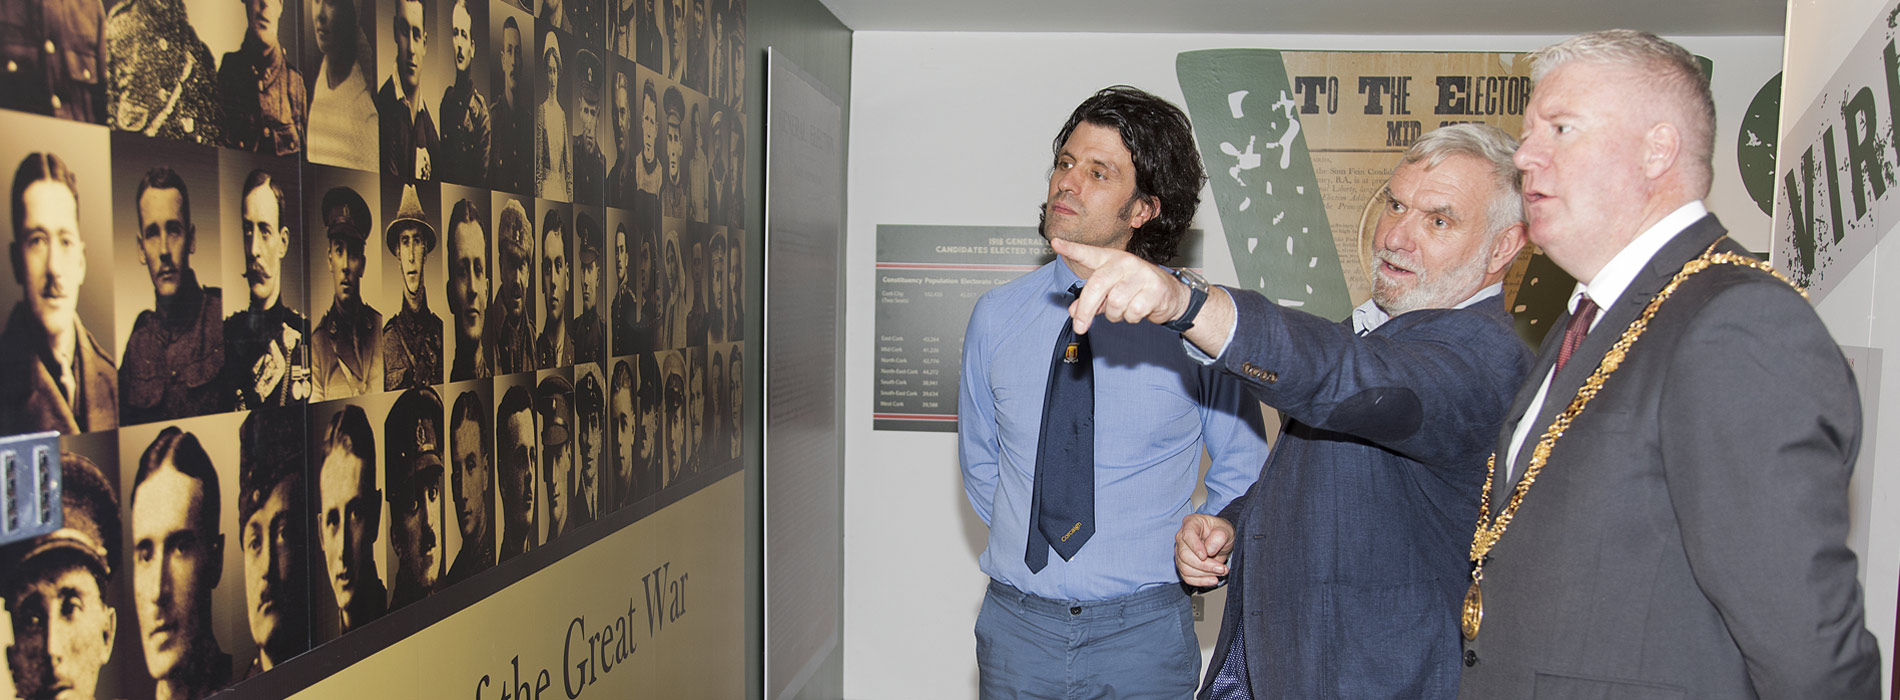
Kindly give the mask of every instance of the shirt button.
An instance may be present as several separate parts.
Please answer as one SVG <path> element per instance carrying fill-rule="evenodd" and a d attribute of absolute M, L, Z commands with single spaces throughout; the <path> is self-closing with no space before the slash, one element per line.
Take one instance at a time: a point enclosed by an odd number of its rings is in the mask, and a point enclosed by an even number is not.
<path fill-rule="evenodd" d="M 1463 662 L 1466 667 L 1472 667 L 1476 665 L 1479 660 L 1475 650 L 1466 649 L 1464 653 Z"/>
<path fill-rule="evenodd" d="M 1082 610 L 1081 606 L 1072 606 L 1070 609 L 1070 613 L 1073 615 L 1079 615 Z"/>

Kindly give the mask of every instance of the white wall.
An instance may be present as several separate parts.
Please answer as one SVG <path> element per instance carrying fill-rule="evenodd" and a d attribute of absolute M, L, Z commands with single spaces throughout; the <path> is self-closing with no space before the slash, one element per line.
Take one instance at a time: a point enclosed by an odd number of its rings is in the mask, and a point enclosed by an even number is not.
<path fill-rule="evenodd" d="M 1046 190 L 1050 140 L 1076 104 L 1103 85 L 1131 83 L 1179 103 L 1184 99 L 1175 76 L 1175 56 L 1182 51 L 1218 48 L 1265 48 L 1323 50 L 1528 51 L 1561 38 L 1532 36 L 1452 37 L 1211 35 L 1002 34 L 859 32 L 854 35 L 846 274 L 847 291 L 845 542 L 845 697 L 866 700 L 976 697 L 973 626 L 986 580 L 975 564 L 987 532 L 964 498 L 951 434 L 872 431 L 875 235 L 879 224 L 1031 225 Z M 1779 67 L 1780 37 L 1684 37 L 1682 44 L 1715 61 L 1715 90 L 1724 131 L 1718 136 L 1716 193 L 1708 203 L 1750 250 L 1767 250 L 1769 219 L 1747 198 L 1734 166 L 1735 118 Z M 1232 264 L 1210 196 L 1194 225 L 1207 231 L 1205 265 L 1213 282 L 1233 283 Z M 1201 633 L 1204 650 L 1213 643 L 1219 608 L 1211 599 Z"/>
<path fill-rule="evenodd" d="M 1900 274 L 1900 253 L 1891 237 L 1854 266 L 1816 308 L 1837 341 L 1843 345 L 1877 349 L 1883 353 L 1881 377 L 1859 376 L 1865 395 L 1870 381 L 1879 383 L 1871 405 L 1864 405 L 1863 445 L 1854 480 L 1855 531 L 1849 538 L 1873 542 L 1859 552 L 1867 623 L 1883 650 L 1883 685 L 1892 685 L 1896 612 L 1896 588 L 1900 586 L 1900 549 L 1895 546 L 1896 535 L 1900 535 L 1900 509 L 1892 508 L 1900 484 L 1900 388 L 1900 324 L 1882 317 L 1876 299 L 1883 295 L 1889 308 L 1895 300 L 1892 277 Z M 1790 134 L 1791 126 L 1804 114 L 1818 105 L 1837 110 L 1840 96 L 1822 94 L 1834 85 L 1833 78 L 1863 35 L 1888 18 L 1892 0 L 1796 0 L 1790 3 L 1781 116 L 1783 147 L 1808 143 L 1813 134 Z M 1882 221 L 1876 226 L 1890 229 L 1898 222 Z M 1883 451 L 1879 435 L 1887 435 Z M 1799 159 L 1799 152 L 1781 157 Z M 1890 687 L 1881 696 L 1890 697 Z"/>

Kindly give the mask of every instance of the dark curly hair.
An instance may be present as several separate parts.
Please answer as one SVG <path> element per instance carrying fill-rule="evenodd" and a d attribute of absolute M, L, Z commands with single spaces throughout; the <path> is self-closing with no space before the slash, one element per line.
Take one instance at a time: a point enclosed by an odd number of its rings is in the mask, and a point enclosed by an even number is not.
<path fill-rule="evenodd" d="M 1157 200 L 1159 213 L 1133 232 L 1126 250 L 1157 265 L 1173 260 L 1180 242 L 1197 209 L 1206 177 L 1187 116 L 1181 109 L 1162 98 L 1132 86 L 1117 85 L 1100 90 L 1078 106 L 1052 142 L 1052 152 L 1057 158 L 1074 129 L 1083 122 L 1117 130 L 1130 155 L 1136 172 L 1135 197 L 1149 197 Z"/>

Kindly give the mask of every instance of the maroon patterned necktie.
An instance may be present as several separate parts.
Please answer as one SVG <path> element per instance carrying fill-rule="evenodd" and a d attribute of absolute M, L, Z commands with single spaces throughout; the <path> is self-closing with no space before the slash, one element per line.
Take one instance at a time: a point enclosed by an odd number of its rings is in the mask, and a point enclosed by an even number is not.
<path fill-rule="evenodd" d="M 1557 358 L 1555 372 L 1560 372 L 1568 360 L 1584 339 L 1598 311 L 1598 307 L 1586 293 L 1580 299 L 1578 307 L 1567 324 Z"/>

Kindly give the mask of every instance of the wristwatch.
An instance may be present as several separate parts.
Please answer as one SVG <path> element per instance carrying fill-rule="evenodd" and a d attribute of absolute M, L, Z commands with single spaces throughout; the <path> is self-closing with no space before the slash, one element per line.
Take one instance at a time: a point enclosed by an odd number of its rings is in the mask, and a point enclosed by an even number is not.
<path fill-rule="evenodd" d="M 1194 326 L 1194 321 L 1209 295 L 1210 285 L 1202 276 L 1186 268 L 1172 269 L 1173 276 L 1190 290 L 1189 304 L 1183 315 L 1179 318 L 1160 325 L 1178 333 L 1184 333 Z"/>

